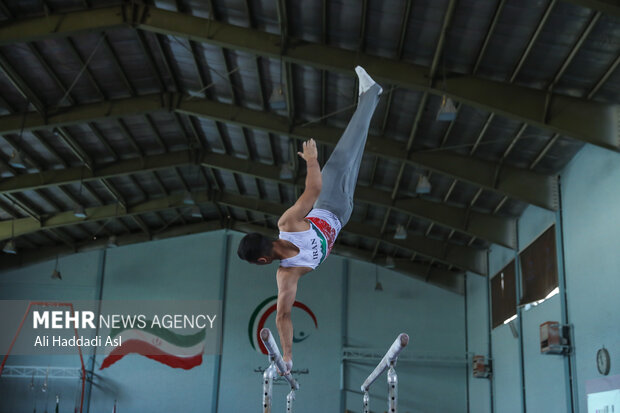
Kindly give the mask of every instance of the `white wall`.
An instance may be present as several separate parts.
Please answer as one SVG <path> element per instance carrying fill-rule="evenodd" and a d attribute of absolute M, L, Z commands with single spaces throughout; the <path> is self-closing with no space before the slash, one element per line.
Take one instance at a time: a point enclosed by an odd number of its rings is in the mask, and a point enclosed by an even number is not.
<path fill-rule="evenodd" d="M 348 314 L 348 345 L 356 347 L 375 347 L 386 351 L 400 332 L 407 332 L 411 341 L 402 356 L 414 358 L 421 355 L 435 356 L 440 361 L 431 363 L 411 362 L 399 362 L 397 369 L 399 384 L 399 411 L 418 412 L 441 411 L 466 412 L 466 383 L 464 311 L 464 297 L 384 269 L 378 269 L 379 279 L 383 286 L 383 292 L 375 291 L 375 266 L 351 260 L 350 268 Z M 379 360 L 375 360 L 374 364 L 358 362 L 347 363 L 346 373 L 347 383 L 347 407 L 353 411 L 361 411 L 362 401 L 360 386 Z M 386 377 L 382 376 L 371 389 L 371 408 L 375 411 L 382 411 L 387 408 Z M 463 361 L 459 364 L 441 363 L 442 358 L 459 358 Z"/>
<path fill-rule="evenodd" d="M 586 412 L 586 381 L 603 377 L 596 370 L 596 351 L 604 345 L 609 350 L 611 358 L 610 376 L 620 375 L 620 258 L 618 243 L 620 231 L 620 154 L 586 145 L 576 156 L 562 175 L 562 195 L 564 230 L 564 239 L 569 320 L 574 325 L 576 369 L 575 373 L 579 411 Z"/>
<path fill-rule="evenodd" d="M 0 298 L 5 299 L 97 299 L 99 292 L 98 275 L 103 274 L 102 299 L 107 300 L 171 299 L 176 300 L 211 300 L 219 298 L 222 278 L 225 282 L 223 341 L 219 394 L 214 394 L 218 356 L 206 355 L 201 366 L 188 371 L 174 369 L 133 353 L 104 370 L 98 370 L 103 354 L 98 355 L 95 362 L 99 386 L 93 389 L 90 405 L 91 412 L 111 411 L 114 399 L 118 399 L 118 410 L 125 412 L 212 411 L 214 396 L 218 398 L 219 412 L 256 412 L 261 402 L 262 374 L 253 370 L 268 366 L 267 357 L 252 348 L 248 332 L 251 314 L 263 300 L 277 294 L 275 275 L 277 265 L 255 266 L 240 260 L 235 253 L 242 233 L 219 231 L 120 247 L 100 252 L 73 255 L 60 260 L 63 282 L 49 279 L 55 263 L 48 262 L 0 274 Z M 300 281 L 297 298 L 312 310 L 318 320 L 318 330 L 307 314 L 294 308 L 293 314 L 296 337 L 303 332 L 306 339 L 293 345 L 294 369 L 307 369 L 310 373 L 298 376 L 302 388 L 297 394 L 295 412 L 339 412 L 342 397 L 351 411 L 361 411 L 360 384 L 379 360 L 363 363 L 347 363 L 344 370 L 346 391 L 341 390 L 342 331 L 346 328 L 348 345 L 380 349 L 384 353 L 400 331 L 408 332 L 412 340 L 404 354 L 412 356 L 431 353 L 437 357 L 465 358 L 464 297 L 391 271 L 380 269 L 379 275 L 385 291 L 375 292 L 375 266 L 332 256 L 316 271 L 305 275 Z M 424 412 L 434 410 L 466 412 L 465 364 L 400 362 L 398 366 L 401 411 Z M 0 412 L 32 411 L 34 396 L 28 392 L 29 379 L 2 378 L 0 382 Z M 78 383 L 53 380 L 49 384 L 62 394 L 60 413 L 73 412 L 72 398 Z M 386 406 L 385 375 L 372 388 L 374 412 Z M 285 412 L 286 385 L 275 385 L 273 413 Z M 63 365 L 59 359 L 26 357 L 18 363 L 29 365 Z M 36 394 L 38 412 L 44 410 L 45 395 Z M 275 313 L 265 324 L 275 332 Z M 345 262 L 348 266 L 348 288 L 344 292 Z M 230 238 L 228 256 L 223 255 L 226 238 Z M 53 397 L 47 400 L 48 412 L 53 409 Z M 8 364 L 18 364 L 12 358 Z M 344 305 L 348 316 L 343 317 Z"/>
<path fill-rule="evenodd" d="M 586 382 L 603 377 L 596 370 L 596 352 L 603 345 L 609 349 L 612 359 L 610 375 L 620 375 L 620 303 L 618 299 L 620 258 L 617 242 L 620 225 L 620 192 L 617 187 L 620 180 L 620 154 L 586 145 L 561 174 L 561 215 L 534 207 L 528 207 L 520 219 L 518 227 L 519 251 L 524 249 L 554 222 L 557 226 L 558 260 L 560 277 L 563 271 L 567 286 L 557 295 L 529 310 L 519 310 L 519 318 L 514 322 L 521 335 L 518 339 L 513 337 L 507 324 L 492 330 L 493 363 L 494 371 L 492 383 L 494 412 L 571 411 L 569 359 L 572 365 L 574 412 L 587 412 Z M 562 321 L 564 313 L 562 297 L 565 292 L 569 324 L 573 326 L 574 354 L 571 358 L 561 356 L 541 355 L 539 345 L 539 324 L 548 321 Z M 474 352 L 476 340 L 483 342 L 483 316 L 478 323 L 473 317 L 483 315 L 486 311 L 475 301 L 481 299 L 481 292 L 474 286 L 468 290 L 469 332 L 470 347 Z M 489 252 L 490 274 L 494 275 L 515 256 L 516 252 L 494 245 Z M 490 398 L 486 388 L 479 388 L 471 384 L 469 400 Z M 525 397 L 521 384 L 525 382 Z M 564 267 L 561 259 L 564 255 Z"/>

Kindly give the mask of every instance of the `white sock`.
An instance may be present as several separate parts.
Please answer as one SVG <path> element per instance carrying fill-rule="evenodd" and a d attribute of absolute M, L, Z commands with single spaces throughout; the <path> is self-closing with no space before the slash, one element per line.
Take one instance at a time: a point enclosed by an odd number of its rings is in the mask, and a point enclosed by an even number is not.
<path fill-rule="evenodd" d="M 358 77 L 359 81 L 359 95 L 361 95 L 369 89 L 376 83 L 361 66 L 356 66 L 355 71 Z M 383 93 L 382 92 L 382 88 L 380 88 L 379 94 Z"/>

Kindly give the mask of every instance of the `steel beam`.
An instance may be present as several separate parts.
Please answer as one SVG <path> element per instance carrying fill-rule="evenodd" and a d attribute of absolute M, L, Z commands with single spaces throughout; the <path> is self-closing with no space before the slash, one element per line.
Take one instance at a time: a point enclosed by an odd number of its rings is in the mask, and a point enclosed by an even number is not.
<path fill-rule="evenodd" d="M 107 248 L 108 241 L 107 237 L 100 237 L 96 240 L 90 240 L 83 242 L 77 242 L 71 246 L 59 245 L 48 247 L 39 247 L 35 249 L 24 249 L 20 250 L 19 254 L 10 256 L 6 255 L 0 261 L 0 271 L 3 271 L 53 259 L 57 256 L 61 256 L 76 253 L 103 249 Z M 174 226 L 157 233 L 153 233 L 150 237 L 143 232 L 138 232 L 122 235 L 117 235 L 117 245 L 122 246 L 145 242 L 152 240 L 157 240 L 224 229 L 219 220 L 212 220 L 199 223 L 180 226 Z"/>
<path fill-rule="evenodd" d="M 355 196 L 356 201 L 384 207 L 390 207 L 397 211 L 410 215 L 511 248 L 516 248 L 516 220 L 509 218 L 505 218 L 473 211 L 468 214 L 466 209 L 418 198 L 400 199 L 390 202 L 390 192 L 358 185 Z M 181 151 L 158 155 L 148 156 L 143 159 L 123 160 L 98 168 L 93 171 L 83 168 L 72 168 L 46 171 L 34 174 L 26 174 L 3 180 L 0 184 L 0 194 L 19 192 L 66 185 L 73 183 L 94 181 L 143 172 L 150 172 L 193 164 L 195 158 L 191 151 Z M 293 184 L 290 180 L 284 180 L 279 177 L 280 170 L 278 166 L 260 164 L 231 156 L 213 153 L 203 155 L 200 161 L 206 167 L 220 169 L 265 180 L 269 180 L 282 185 L 295 185 L 301 188 L 303 184 L 302 178 Z"/>
<path fill-rule="evenodd" d="M 80 242 L 70 246 L 59 245 L 50 247 L 45 247 L 29 250 L 21 250 L 19 255 L 11 256 L 4 256 L 0 263 L 0 270 L 3 271 L 53 259 L 57 256 L 61 256 L 81 252 L 103 249 L 107 247 L 107 240 L 105 236 L 93 241 Z M 117 235 L 117 242 L 119 246 L 123 246 L 138 243 L 187 235 L 215 231 L 227 228 L 218 219 L 194 224 L 174 226 L 160 232 L 153 234 L 151 239 L 142 232 L 122 235 Z M 463 273 L 433 268 L 433 278 L 428 282 L 437 286 L 462 295 L 463 291 Z M 404 275 L 417 279 L 424 280 L 426 269 L 424 265 L 412 263 L 405 260 L 397 259 L 392 270 Z M 368 263 L 368 251 L 340 245 L 336 245 L 333 250 L 335 254 L 357 259 Z M 261 226 L 245 223 L 233 222 L 230 227 L 234 230 L 242 232 L 260 232 L 275 238 L 278 231 Z"/>
<path fill-rule="evenodd" d="M 599 11 L 605 14 L 616 17 L 620 17 L 620 3 L 616 0 L 563 0 L 563 1 L 587 8 Z"/>
<path fill-rule="evenodd" d="M 407 157 L 404 144 L 374 136 L 369 136 L 366 149 L 367 153 L 378 155 L 385 158 L 416 165 L 469 182 L 547 209 L 557 210 L 557 193 L 556 178 L 528 172 L 509 166 L 500 167 L 496 164 L 447 152 L 432 151 L 424 152 L 413 152 Z M 232 109 L 229 105 L 206 101 L 186 100 L 179 103 L 176 110 L 180 112 L 261 130 L 271 133 L 290 136 L 302 140 L 313 138 L 319 142 L 335 146 L 342 133 L 340 129 L 320 124 L 288 127 L 288 121 L 285 117 L 238 107 Z M 0 117 L 0 132 L 2 121 Z"/>
<path fill-rule="evenodd" d="M 617 150 L 619 130 L 616 120 L 618 105 L 593 102 L 582 99 L 547 93 L 543 91 L 510 84 L 491 81 L 473 76 L 448 76 L 442 88 L 428 85 L 427 68 L 326 46 L 290 38 L 285 52 L 279 46 L 281 36 L 212 21 L 207 25 L 206 19 L 150 8 L 144 20 L 138 24 L 139 28 L 165 34 L 169 34 L 274 58 L 281 58 L 284 62 L 316 67 L 349 74 L 356 63 L 363 66 L 378 79 L 388 83 L 440 95 L 444 94 L 469 105 L 493 112 L 590 143 Z M 539 117 L 547 100 L 551 102 L 549 119 L 545 122 Z"/>
<path fill-rule="evenodd" d="M 470 75 L 447 76 L 445 84 L 429 86 L 426 67 L 336 48 L 328 45 L 307 42 L 297 39 L 288 39 L 288 47 L 283 51 L 281 47 L 281 36 L 212 20 L 146 6 L 134 7 L 127 5 L 61 14 L 12 22 L 0 28 L 0 44 L 30 41 L 51 36 L 70 36 L 84 31 L 103 30 L 112 26 L 132 25 L 137 28 L 162 34 L 175 36 L 277 59 L 287 63 L 310 66 L 331 71 L 350 74 L 356 64 L 363 66 L 379 80 L 386 83 L 438 95 L 445 95 L 466 104 L 583 141 L 614 150 L 619 148 L 618 104 L 595 102 L 502 82 L 497 82 Z M 613 4 L 599 0 L 582 0 L 605 6 L 612 11 L 618 9 Z M 546 106 L 550 107 L 548 119 L 540 119 Z"/>
<path fill-rule="evenodd" d="M 23 98 L 37 110 L 41 115 L 45 115 L 45 106 L 21 76 L 0 53 L 0 69 L 5 75 L 9 81 Z M 28 110 L 26 107 L 24 111 Z"/>
<path fill-rule="evenodd" d="M 448 271 L 432 268 L 433 278 L 427 281 L 430 283 L 462 295 L 464 290 L 464 278 L 462 272 Z M 415 263 L 408 260 L 396 259 L 395 266 L 392 270 L 416 279 L 425 280 L 429 269 L 424 265 Z M 342 245 L 336 244 L 332 251 L 333 253 L 362 261 L 371 263 L 376 265 L 377 263 L 369 259 L 370 257 L 370 251 L 365 250 Z M 278 232 L 275 230 L 248 223 L 237 222 L 232 223 L 232 229 L 246 233 L 257 232 L 276 239 Z"/>
<path fill-rule="evenodd" d="M 67 109 L 62 113 L 44 118 L 38 114 L 30 113 L 26 115 L 9 115 L 0 117 L 0 134 L 19 131 L 23 122 L 25 130 L 39 129 L 88 122 L 104 118 L 117 118 L 123 116 L 141 115 L 167 109 L 183 114 L 212 119 L 218 121 L 291 137 L 303 140 L 313 138 L 319 142 L 334 146 L 343 132 L 341 129 L 317 123 L 290 127 L 288 118 L 278 115 L 213 101 L 183 98 L 175 94 L 158 94 L 83 105 Z M 557 209 L 557 177 L 541 175 L 533 172 L 442 151 L 413 152 L 407 156 L 405 145 L 396 141 L 369 136 L 365 152 L 385 158 L 420 166 L 427 169 L 450 176 L 523 201 L 552 210 Z"/>
<path fill-rule="evenodd" d="M 140 220 L 139 215 L 146 213 L 186 207 L 184 203 L 184 193 L 146 201 L 129 206 L 119 215 L 118 206 L 114 204 L 89 208 L 86 209 L 87 218 L 76 218 L 72 211 L 61 212 L 38 220 L 32 217 L 0 222 L 0 240 L 21 236 L 38 231 L 89 222 L 94 222 L 122 216 L 130 217 L 138 222 L 143 231 L 150 234 L 149 229 Z M 467 270 L 486 275 L 486 252 L 472 248 L 430 239 L 420 236 L 411 235 L 405 240 L 395 240 L 390 235 L 381 236 L 378 229 L 351 222 L 343 230 L 351 234 L 382 241 L 408 250 L 412 250 L 430 258 Z M 283 204 L 266 201 L 253 197 L 223 192 L 214 191 L 210 194 L 202 193 L 194 193 L 193 198 L 197 204 L 206 203 L 215 203 L 267 215 L 280 216 L 287 209 Z"/>
<path fill-rule="evenodd" d="M 381 235 L 379 229 L 353 222 L 349 222 L 342 231 L 354 235 L 381 241 L 385 243 L 406 249 L 448 264 L 452 264 L 462 269 L 466 269 L 482 275 L 487 275 L 486 262 L 486 255 L 485 251 L 453 244 L 448 244 L 444 242 L 410 234 L 406 240 L 394 240 L 393 234 Z M 256 198 L 227 193 L 219 193 L 214 199 L 221 204 L 244 209 L 267 215 L 280 216 L 287 208 L 279 203 L 260 200 Z"/>

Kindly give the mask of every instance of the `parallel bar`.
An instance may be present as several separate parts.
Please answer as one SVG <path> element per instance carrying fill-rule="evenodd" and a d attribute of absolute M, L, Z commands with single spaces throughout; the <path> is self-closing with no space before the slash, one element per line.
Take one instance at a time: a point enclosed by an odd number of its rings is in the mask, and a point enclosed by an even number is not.
<path fill-rule="evenodd" d="M 408 345 L 409 337 L 406 333 L 401 333 L 392 344 L 385 355 L 372 372 L 366 379 L 361 386 L 361 392 L 367 392 L 376 379 L 389 367 L 394 366 L 402 350 Z"/>
<path fill-rule="evenodd" d="M 263 328 L 260 333 L 261 339 L 267 350 L 269 354 L 270 359 L 275 362 L 276 365 L 280 372 L 285 372 L 287 369 L 286 365 L 281 355 L 278 347 L 272 334 L 268 328 Z M 294 379 L 290 373 L 282 376 L 287 380 L 290 385 L 292 390 L 298 390 L 299 386 L 298 382 Z"/>

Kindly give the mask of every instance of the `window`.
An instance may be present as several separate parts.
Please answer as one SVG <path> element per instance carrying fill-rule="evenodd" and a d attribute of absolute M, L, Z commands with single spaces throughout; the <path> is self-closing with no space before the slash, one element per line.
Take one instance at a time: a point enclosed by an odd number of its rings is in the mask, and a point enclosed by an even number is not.
<path fill-rule="evenodd" d="M 555 226 L 552 226 L 539 237 L 528 247 L 520 254 L 520 260 L 522 279 L 522 295 L 521 304 L 526 304 L 543 300 L 558 287 L 558 271 L 555 232 Z"/>
<path fill-rule="evenodd" d="M 516 294 L 515 271 L 515 261 L 513 260 L 491 279 L 492 322 L 493 329 L 506 321 L 516 316 Z"/>

